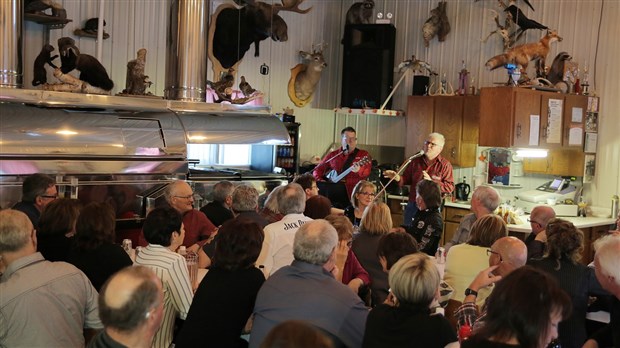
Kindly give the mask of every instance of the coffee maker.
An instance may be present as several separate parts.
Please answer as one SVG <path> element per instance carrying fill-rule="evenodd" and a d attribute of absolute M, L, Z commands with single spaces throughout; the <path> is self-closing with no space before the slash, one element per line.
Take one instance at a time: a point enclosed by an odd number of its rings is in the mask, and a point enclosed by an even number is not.
<path fill-rule="evenodd" d="M 462 201 L 464 202 L 468 201 L 468 197 L 471 189 L 470 185 L 466 183 L 466 177 L 463 177 L 463 181 L 462 182 L 455 185 L 455 192 L 454 190 L 455 196 L 457 201 Z"/>

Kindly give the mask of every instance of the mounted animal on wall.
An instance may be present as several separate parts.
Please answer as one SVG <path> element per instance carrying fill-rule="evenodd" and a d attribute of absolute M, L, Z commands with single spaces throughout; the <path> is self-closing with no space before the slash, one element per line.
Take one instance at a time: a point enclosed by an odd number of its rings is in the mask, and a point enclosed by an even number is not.
<path fill-rule="evenodd" d="M 34 77 L 32 83 L 33 86 L 36 86 L 47 83 L 47 72 L 45 68 L 45 64 L 48 64 L 54 68 L 58 68 L 51 62 L 59 56 L 57 55 L 51 56 L 51 52 L 54 51 L 54 47 L 48 44 L 45 44 L 39 54 L 36 58 L 33 65 L 33 75 Z"/>
<path fill-rule="evenodd" d="M 320 79 L 322 71 L 327 65 L 324 59 L 323 54 L 324 45 L 320 45 L 318 50 L 313 49 L 312 54 L 301 50 L 299 53 L 304 62 L 291 69 L 291 77 L 288 84 L 288 91 L 289 97 L 297 107 L 302 107 L 308 104 L 311 100 L 317 84 Z"/>
<path fill-rule="evenodd" d="M 439 42 L 443 42 L 450 31 L 451 27 L 446 14 L 446 10 L 447 2 L 441 1 L 436 8 L 432 9 L 430 18 L 425 22 L 422 29 L 424 42 L 425 47 L 429 47 L 430 42 L 437 34 Z"/>
<path fill-rule="evenodd" d="M 548 31 L 546 35 L 538 42 L 525 44 L 517 46 L 509 50 L 505 53 L 494 57 L 488 60 L 485 65 L 490 71 L 510 63 L 519 65 L 522 69 L 522 78 L 527 76 L 526 72 L 529 62 L 533 60 L 539 60 L 538 65 L 540 67 L 545 67 L 545 60 L 550 48 L 550 44 L 556 41 L 562 41 L 562 39 L 555 30 L 553 31 Z M 537 77 L 547 77 L 543 69 L 543 71 L 539 68 L 537 72 Z"/>
<path fill-rule="evenodd" d="M 214 76 L 220 76 L 221 72 L 225 71 L 231 68 L 237 70 L 237 66 L 253 43 L 255 47 L 254 56 L 259 56 L 259 46 L 261 41 L 270 37 L 275 41 L 288 41 L 288 26 L 282 17 L 277 14 L 281 11 L 286 11 L 304 14 L 309 12 L 312 8 L 302 9 L 298 7 L 306 0 L 282 0 L 281 4 L 269 4 L 264 2 L 252 0 L 235 0 L 233 1 L 242 8 L 238 8 L 231 4 L 220 5 L 212 16 L 208 42 L 209 43 L 208 52 L 209 58 L 213 64 Z"/>
<path fill-rule="evenodd" d="M 346 24 L 371 24 L 371 21 L 375 5 L 374 0 L 363 0 L 365 1 L 353 3 L 349 9 L 346 14 Z"/>

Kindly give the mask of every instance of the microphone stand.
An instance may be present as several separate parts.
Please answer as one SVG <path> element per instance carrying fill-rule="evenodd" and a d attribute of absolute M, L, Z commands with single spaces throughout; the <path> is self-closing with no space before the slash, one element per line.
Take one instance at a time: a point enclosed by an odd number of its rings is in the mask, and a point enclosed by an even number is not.
<path fill-rule="evenodd" d="M 326 164 L 330 162 L 339 156 L 345 153 L 345 151 L 349 151 L 346 149 L 342 149 L 339 153 L 335 155 L 331 158 L 324 162 L 319 163 L 313 170 L 315 170 L 321 166 Z"/>
<path fill-rule="evenodd" d="M 386 185 L 384 185 L 382 189 L 377 193 L 375 197 L 375 201 L 377 201 L 386 190 L 389 185 L 393 182 L 396 176 L 400 176 L 402 173 L 408 166 L 413 160 L 415 158 L 419 156 L 414 155 L 409 158 L 403 162 L 399 168 L 395 176 L 390 179 Z"/>
<path fill-rule="evenodd" d="M 396 175 L 390 179 L 377 194 L 375 197 L 375 201 L 381 197 L 381 195 L 385 193 L 386 188 L 393 182 L 397 175 L 400 176 L 403 172 L 411 163 L 414 159 L 424 155 L 424 151 L 420 150 L 421 151 L 412 156 L 408 158 L 401 164 L 396 173 Z"/>

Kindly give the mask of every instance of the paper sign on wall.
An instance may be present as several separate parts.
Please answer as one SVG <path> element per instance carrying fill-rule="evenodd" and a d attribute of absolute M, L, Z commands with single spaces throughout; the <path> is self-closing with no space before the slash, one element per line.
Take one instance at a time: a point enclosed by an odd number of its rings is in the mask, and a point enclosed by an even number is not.
<path fill-rule="evenodd" d="M 598 134 L 596 133 L 586 133 L 585 136 L 585 141 L 584 152 L 594 153 L 596 152 L 597 142 L 597 138 Z"/>
<path fill-rule="evenodd" d="M 582 143 L 582 133 L 583 129 L 580 127 L 571 127 L 569 133 L 569 145 L 581 145 Z"/>
<path fill-rule="evenodd" d="M 528 145 L 533 146 L 538 146 L 539 144 L 539 138 L 540 120 L 540 116 L 538 115 L 530 115 L 530 129 L 529 140 Z"/>
<path fill-rule="evenodd" d="M 557 99 L 549 99 L 548 104 L 548 113 L 547 132 L 547 136 L 546 143 L 551 144 L 551 143 L 558 144 L 561 142 L 562 128 L 562 118 L 563 100 Z"/>
<path fill-rule="evenodd" d="M 575 123 L 579 123 L 582 122 L 583 118 L 583 109 L 578 107 L 573 107 L 572 110 L 571 122 Z"/>

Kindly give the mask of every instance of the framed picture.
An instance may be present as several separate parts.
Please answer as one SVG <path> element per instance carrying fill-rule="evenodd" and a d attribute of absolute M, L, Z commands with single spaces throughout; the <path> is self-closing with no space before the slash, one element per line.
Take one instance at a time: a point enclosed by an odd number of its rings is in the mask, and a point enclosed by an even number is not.
<path fill-rule="evenodd" d="M 596 164 L 595 165 L 596 157 L 594 154 L 587 154 L 586 156 L 585 154 L 584 166 L 584 170 L 583 183 L 591 183 L 593 180 L 595 174 L 595 170 Z"/>
<path fill-rule="evenodd" d="M 597 132 L 598 130 L 598 113 L 596 112 L 587 112 L 586 114 L 585 131 L 588 132 Z"/>

